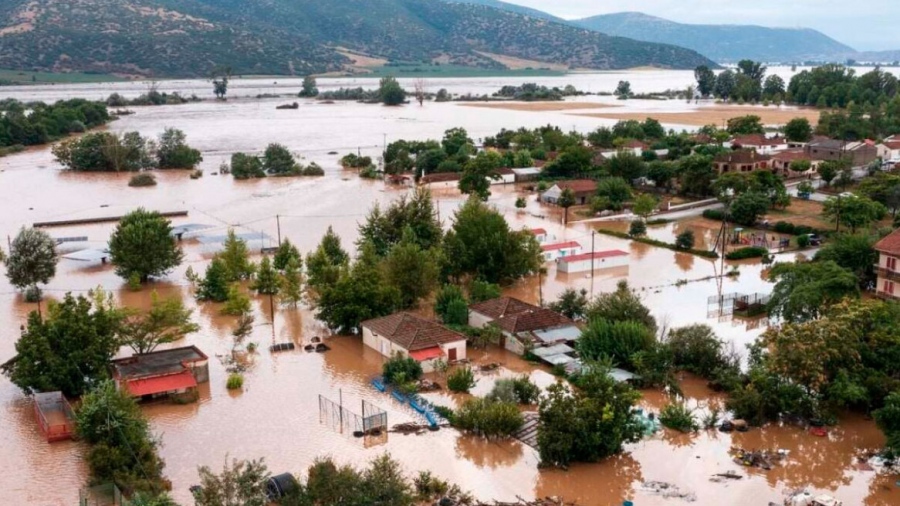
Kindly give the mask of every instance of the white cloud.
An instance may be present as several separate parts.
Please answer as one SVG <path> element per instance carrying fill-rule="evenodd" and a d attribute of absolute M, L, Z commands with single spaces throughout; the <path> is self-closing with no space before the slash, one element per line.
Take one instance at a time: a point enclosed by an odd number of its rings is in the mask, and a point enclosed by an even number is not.
<path fill-rule="evenodd" d="M 755 24 L 765 26 L 814 28 L 859 50 L 900 49 L 900 27 L 896 24 L 900 16 L 900 0 L 861 0 L 856 2 L 844 0 L 604 0 L 504 0 L 508 2 L 539 9 L 567 19 L 580 18 L 600 14 L 627 11 L 638 11 L 684 23 L 737 24 Z"/>

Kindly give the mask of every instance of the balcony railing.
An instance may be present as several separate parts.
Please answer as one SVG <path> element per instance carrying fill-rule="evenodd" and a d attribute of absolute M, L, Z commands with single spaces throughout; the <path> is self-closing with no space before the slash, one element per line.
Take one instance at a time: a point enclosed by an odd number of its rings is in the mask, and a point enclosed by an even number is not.
<path fill-rule="evenodd" d="M 876 297 L 880 299 L 887 300 L 896 300 L 900 299 L 900 294 L 890 294 L 886 292 L 879 290 L 875 293 Z"/>
<path fill-rule="evenodd" d="M 886 279 L 893 281 L 900 281 L 900 272 L 887 269 L 876 265 L 875 270 L 878 277 Z"/>

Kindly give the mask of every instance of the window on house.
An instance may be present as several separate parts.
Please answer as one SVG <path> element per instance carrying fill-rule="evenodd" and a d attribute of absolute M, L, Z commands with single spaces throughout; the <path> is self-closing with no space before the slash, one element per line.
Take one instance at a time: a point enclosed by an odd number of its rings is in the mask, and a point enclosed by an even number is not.
<path fill-rule="evenodd" d="M 887 269 L 891 271 L 897 271 L 897 258 L 895 257 L 888 257 L 887 260 L 886 265 L 887 263 Z"/>
<path fill-rule="evenodd" d="M 886 280 L 884 282 L 884 290 L 883 288 L 884 293 L 888 294 L 889 295 L 894 295 L 895 293 L 895 286 L 894 282 Z"/>

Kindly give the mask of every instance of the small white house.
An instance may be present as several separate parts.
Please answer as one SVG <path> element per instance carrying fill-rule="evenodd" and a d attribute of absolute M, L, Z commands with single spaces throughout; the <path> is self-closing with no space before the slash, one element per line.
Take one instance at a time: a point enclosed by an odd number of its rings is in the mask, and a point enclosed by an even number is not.
<path fill-rule="evenodd" d="M 567 256 L 578 255 L 582 253 L 582 247 L 578 242 L 572 241 L 552 244 L 545 244 L 541 246 L 543 256 L 545 261 L 553 261 Z"/>
<path fill-rule="evenodd" d="M 515 172 L 511 169 L 507 168 L 499 168 L 496 172 L 499 178 L 495 179 L 493 178 L 489 178 L 491 185 L 502 184 L 512 184 L 516 182 L 516 176 Z"/>
<path fill-rule="evenodd" d="M 550 236 L 546 230 L 542 228 L 535 228 L 529 230 L 535 237 L 539 244 L 543 244 L 549 240 Z"/>
<path fill-rule="evenodd" d="M 425 372 L 434 372 L 434 362 L 439 359 L 451 362 L 466 359 L 466 336 L 451 330 L 436 322 L 424 319 L 409 313 L 401 312 L 384 317 L 365 321 L 361 325 L 364 344 L 386 357 L 391 357 L 398 353 L 412 358 L 419 362 Z"/>
<path fill-rule="evenodd" d="M 532 181 L 538 179 L 541 173 L 541 169 L 537 167 L 529 167 L 527 168 L 515 168 L 511 169 L 514 174 L 516 182 L 523 182 Z"/>
<path fill-rule="evenodd" d="M 588 272 L 592 269 L 602 269 L 627 266 L 629 262 L 629 254 L 620 250 L 595 251 L 593 254 L 589 252 L 560 258 L 558 262 L 558 272 L 571 273 Z"/>

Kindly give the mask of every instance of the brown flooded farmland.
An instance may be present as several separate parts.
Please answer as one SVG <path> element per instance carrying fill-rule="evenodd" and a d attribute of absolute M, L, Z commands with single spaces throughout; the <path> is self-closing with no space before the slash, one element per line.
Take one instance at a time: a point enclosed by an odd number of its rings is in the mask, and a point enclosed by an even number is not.
<path fill-rule="evenodd" d="M 181 298 L 194 312 L 201 330 L 174 345 L 194 344 L 210 356 L 210 383 L 201 387 L 199 403 L 183 405 L 161 403 L 142 406 L 153 431 L 162 440 L 161 453 L 176 501 L 191 504 L 189 487 L 197 483 L 197 466 L 220 467 L 227 458 L 250 459 L 264 457 L 271 472 L 302 472 L 316 457 L 329 455 L 341 462 L 362 464 L 387 451 L 411 474 L 426 469 L 484 499 L 508 500 L 557 495 L 586 506 L 620 505 L 627 499 L 639 506 L 681 504 L 685 499 L 663 497 L 644 482 L 667 482 L 696 499 L 696 504 L 765 505 L 800 487 L 830 493 L 848 505 L 886 506 L 900 504 L 900 486 L 859 463 L 859 456 L 885 443 L 873 421 L 849 416 L 824 438 L 795 427 L 771 426 L 742 433 L 701 432 L 692 436 L 666 431 L 627 447 L 625 453 L 595 464 L 578 464 L 565 471 L 539 468 L 537 451 L 517 441 L 494 442 L 463 435 L 450 428 L 418 435 L 390 434 L 374 441 L 343 434 L 319 415 L 319 396 L 353 407 L 365 400 L 387 410 L 390 424 L 421 420 L 418 414 L 374 389 L 368 381 L 380 373 L 383 358 L 354 336 L 329 336 L 310 308 L 276 308 L 273 322 L 267 299 L 253 299 L 256 326 L 249 340 L 258 343 L 240 394 L 227 391 L 224 356 L 231 351 L 234 318 L 221 315 L 217 304 L 197 304 L 184 270 L 203 271 L 212 253 L 196 239 L 184 240 L 185 262 L 164 280 L 132 292 L 110 266 L 62 259 L 45 293 L 52 299 L 101 287 L 112 292 L 120 305 L 148 308 L 152 292 Z M 210 101 L 174 106 L 134 108 L 135 113 L 110 124 L 109 130 L 155 136 L 168 126 L 184 130 L 191 145 L 202 150 L 204 177 L 193 181 L 185 171 L 158 172 L 156 188 L 129 188 L 128 175 L 64 173 L 47 147 L 0 158 L 0 234 L 10 236 L 33 222 L 121 215 L 140 206 L 159 211 L 188 211 L 172 222 L 210 224 L 209 234 L 223 234 L 230 226 L 242 233 L 258 233 L 289 238 L 305 254 L 314 248 L 330 225 L 352 251 L 358 226 L 372 205 L 393 200 L 410 190 L 359 178 L 354 171 L 338 167 L 338 157 L 351 151 L 378 157 L 385 141 L 440 138 L 446 129 L 462 125 L 477 140 L 502 129 L 556 124 L 586 132 L 610 121 L 568 114 L 564 107 L 543 111 L 475 108 L 452 103 L 384 107 L 352 103 L 324 104 L 302 100 L 298 110 L 275 110 L 284 99 L 242 99 L 219 103 Z M 522 186 L 493 186 L 490 202 L 503 212 L 513 228 L 544 228 L 559 241 L 577 241 L 587 250 L 621 249 L 629 254 L 628 266 L 569 275 L 548 264 L 548 273 L 509 286 L 506 293 L 533 303 L 551 300 L 566 288 L 583 288 L 595 294 L 613 290 L 622 279 L 638 290 L 658 321 L 668 327 L 705 322 L 741 353 L 765 329 L 766 321 L 721 318 L 707 301 L 718 294 L 771 292 L 760 264 L 740 262 L 737 276 L 724 277 L 720 262 L 591 232 L 605 223 L 574 223 L 564 228 L 557 210 L 542 205 Z M 80 442 L 46 443 L 34 421 L 31 399 L 0 375 L 0 484 L 6 505 L 72 505 L 88 476 Z M 324 167 L 325 177 L 240 181 L 212 173 L 236 151 L 259 153 L 273 141 Z M 550 371 L 497 348 L 469 353 L 476 363 L 501 363 L 499 371 L 477 373 L 476 395 L 488 392 L 496 378 L 527 374 L 542 388 L 557 380 Z M 12 358 L 20 326 L 37 306 L 25 302 L 4 277 L 0 279 L 0 363 Z M 769 471 L 748 469 L 731 461 L 730 447 L 789 451 L 784 463 Z M 651 227 L 649 235 L 666 241 L 691 226 L 700 248 L 715 240 L 715 224 L 697 220 Z M 49 228 L 52 236 L 87 236 L 91 247 L 104 247 L 114 224 Z M 685 374 L 680 380 L 689 404 L 701 410 L 722 400 L 699 380 Z M 463 200 L 452 184 L 432 188 L 445 226 Z M 641 406 L 656 411 L 667 402 L 660 391 L 645 391 Z M 326 337 L 331 352 L 307 353 L 301 347 L 315 337 Z M 438 392 L 424 396 L 436 403 L 455 404 L 465 397 Z M 285 341 L 302 345 L 292 351 L 271 354 L 267 346 Z M 744 476 L 739 480 L 710 481 L 713 475 L 732 471 Z M 516 210 L 516 197 L 527 196 L 528 208 Z M 796 256 L 788 252 L 778 258 L 787 262 Z"/>

